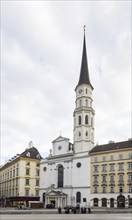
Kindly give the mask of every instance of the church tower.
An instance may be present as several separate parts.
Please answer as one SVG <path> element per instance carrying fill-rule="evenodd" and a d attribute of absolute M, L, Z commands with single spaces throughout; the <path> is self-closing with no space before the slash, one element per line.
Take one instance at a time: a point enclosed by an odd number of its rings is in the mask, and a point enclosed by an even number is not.
<path fill-rule="evenodd" d="M 92 107 L 92 101 L 93 103 L 92 95 L 93 87 L 90 81 L 88 66 L 87 55 L 86 47 L 85 32 L 85 27 L 84 30 L 84 36 L 83 45 L 82 60 L 80 74 L 79 81 L 75 89 L 76 95 L 76 102 L 75 100 L 76 105 L 73 116 L 74 116 L 74 149 L 75 153 L 79 153 L 84 152 L 91 150 L 94 145 L 94 115 L 95 113 L 93 108 Z"/>

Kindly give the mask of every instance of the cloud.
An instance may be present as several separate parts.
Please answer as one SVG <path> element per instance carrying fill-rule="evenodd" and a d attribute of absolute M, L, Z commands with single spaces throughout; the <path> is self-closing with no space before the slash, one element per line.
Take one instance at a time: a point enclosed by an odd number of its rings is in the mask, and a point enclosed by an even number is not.
<path fill-rule="evenodd" d="M 52 140 L 59 136 L 62 129 L 62 135 L 70 138 L 72 143 L 73 137 L 73 113 L 75 106 L 75 94 L 74 90 L 78 82 L 80 71 L 82 53 L 83 35 L 83 25 L 86 24 L 86 38 L 90 78 L 94 89 L 93 94 L 95 114 L 95 142 L 105 143 L 112 139 L 116 141 L 124 140 L 130 137 L 131 101 L 131 52 L 130 48 L 131 42 L 131 13 L 130 2 L 90 1 L 61 2 L 55 1 L 2 1 L 2 14 L 1 31 L 2 29 L 1 83 L 2 93 L 1 98 L 2 132 L 2 162 L 17 153 L 21 153 L 27 146 L 30 139 L 43 155 L 48 152 L 51 145 Z"/>

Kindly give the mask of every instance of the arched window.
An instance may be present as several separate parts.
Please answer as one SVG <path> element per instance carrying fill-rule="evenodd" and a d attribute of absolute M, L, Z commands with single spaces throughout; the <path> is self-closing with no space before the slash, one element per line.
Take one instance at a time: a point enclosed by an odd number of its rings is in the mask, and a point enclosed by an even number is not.
<path fill-rule="evenodd" d="M 81 108 L 82 104 L 82 100 L 79 100 L 79 105 Z"/>
<path fill-rule="evenodd" d="M 91 119 L 91 126 L 93 129 L 93 116 Z"/>
<path fill-rule="evenodd" d="M 102 198 L 102 207 L 107 207 L 107 199 L 106 198 Z"/>
<path fill-rule="evenodd" d="M 81 117 L 80 114 L 78 120 L 79 118 L 79 125 L 81 125 Z"/>
<path fill-rule="evenodd" d="M 98 198 L 94 198 L 93 201 L 93 203 L 94 207 L 98 207 Z"/>
<path fill-rule="evenodd" d="M 86 138 L 88 138 L 88 131 L 86 131 Z"/>
<path fill-rule="evenodd" d="M 82 193 L 78 192 L 76 194 L 76 203 L 81 203 L 81 194 Z"/>
<path fill-rule="evenodd" d="M 85 103 L 86 101 L 86 108 L 88 105 L 88 100 L 86 99 Z"/>
<path fill-rule="evenodd" d="M 63 166 L 61 164 L 58 168 L 58 188 L 63 188 Z"/>
<path fill-rule="evenodd" d="M 79 130 L 79 138 L 81 136 L 81 132 Z"/>
<path fill-rule="evenodd" d="M 88 115 L 86 115 L 85 118 L 85 124 L 88 124 Z"/>

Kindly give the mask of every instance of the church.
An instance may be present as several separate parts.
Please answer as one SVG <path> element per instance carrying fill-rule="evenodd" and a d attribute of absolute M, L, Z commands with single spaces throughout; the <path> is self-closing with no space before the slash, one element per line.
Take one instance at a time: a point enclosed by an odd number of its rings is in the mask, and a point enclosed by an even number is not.
<path fill-rule="evenodd" d="M 52 148 L 49 155 L 45 158 L 41 160 L 40 165 L 40 192 L 39 190 L 40 201 L 44 203 L 45 206 L 51 204 L 56 208 L 60 206 L 64 207 L 68 205 L 76 206 L 78 204 L 81 206 L 88 206 L 90 203 L 90 159 L 89 154 L 90 150 L 94 147 L 94 118 L 95 112 L 92 106 L 93 101 L 92 96 L 93 87 L 90 81 L 90 77 L 89 73 L 87 55 L 85 33 L 85 28 L 84 33 L 83 46 L 81 66 L 79 80 L 75 90 L 76 93 L 75 108 L 73 115 L 74 119 L 73 131 L 73 135 L 74 139 L 72 144 L 68 138 L 60 136 L 52 141 Z"/>

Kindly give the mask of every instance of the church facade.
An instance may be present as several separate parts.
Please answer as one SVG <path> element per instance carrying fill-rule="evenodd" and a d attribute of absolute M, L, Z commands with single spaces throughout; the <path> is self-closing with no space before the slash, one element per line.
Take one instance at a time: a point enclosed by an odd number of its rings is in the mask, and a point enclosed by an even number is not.
<path fill-rule="evenodd" d="M 68 205 L 76 206 L 78 204 L 81 206 L 88 206 L 90 203 L 90 162 L 89 151 L 93 148 L 94 144 L 94 115 L 95 113 L 91 103 L 93 102 L 92 95 L 93 87 L 90 81 L 88 66 L 85 35 L 85 29 L 84 34 L 83 47 L 81 67 L 79 81 L 75 89 L 76 94 L 76 98 L 75 102 L 76 104 L 75 109 L 73 115 L 74 119 L 73 132 L 74 139 L 72 144 L 69 139 L 61 136 L 52 141 L 52 147 L 49 156 L 41 160 L 40 165 L 40 189 L 39 193 L 40 199 L 44 204 L 45 206 L 50 204 L 54 207 L 64 207 Z"/>

